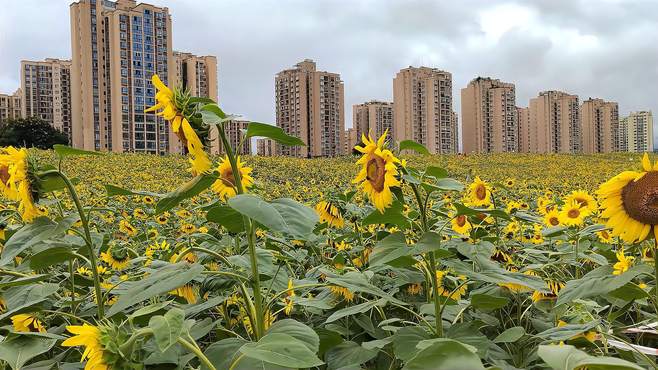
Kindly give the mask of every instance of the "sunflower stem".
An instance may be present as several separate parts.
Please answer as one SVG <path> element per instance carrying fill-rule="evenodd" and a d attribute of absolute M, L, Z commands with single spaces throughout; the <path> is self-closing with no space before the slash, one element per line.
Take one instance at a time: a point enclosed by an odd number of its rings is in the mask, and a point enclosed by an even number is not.
<path fill-rule="evenodd" d="M 658 235 L 657 235 L 655 240 L 654 251 L 653 249 L 654 269 L 654 289 L 655 299 L 657 303 L 658 301 L 658 254 L 657 256 L 658 250 Z M 658 228 L 658 226 L 654 225 L 653 228 Z M 657 310 L 656 315 L 658 315 L 658 311 Z"/>

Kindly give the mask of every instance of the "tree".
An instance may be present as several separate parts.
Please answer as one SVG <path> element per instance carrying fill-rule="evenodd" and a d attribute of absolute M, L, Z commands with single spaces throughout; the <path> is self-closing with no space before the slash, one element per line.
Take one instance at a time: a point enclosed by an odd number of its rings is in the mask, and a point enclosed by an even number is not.
<path fill-rule="evenodd" d="M 37 117 L 22 118 L 9 120 L 0 129 L 0 146 L 33 147 L 43 149 L 50 149 L 56 144 L 68 144 L 68 139 L 66 135 L 43 120 Z"/>

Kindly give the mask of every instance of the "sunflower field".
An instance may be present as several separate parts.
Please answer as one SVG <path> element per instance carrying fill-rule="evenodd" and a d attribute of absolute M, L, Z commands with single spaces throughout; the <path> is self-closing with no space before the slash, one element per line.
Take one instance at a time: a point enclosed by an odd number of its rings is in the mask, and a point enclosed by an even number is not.
<path fill-rule="evenodd" d="M 658 292 L 656 288 L 658 223 L 658 162 L 649 155 L 627 153 L 595 156 L 510 154 L 454 156 L 431 156 L 423 146 L 408 140 L 392 145 L 385 138 L 363 137 L 358 156 L 329 159 L 238 157 L 228 143 L 222 124 L 232 118 L 211 101 L 168 88 L 155 77 L 158 104 L 150 109 L 167 119 L 189 154 L 183 156 L 96 153 L 58 145 L 50 151 L 0 148 L 1 231 L 0 278 L 0 366 L 9 369 L 202 369 L 206 370 L 299 369 L 502 369 L 658 369 Z M 284 145 L 304 145 L 275 126 L 251 122 L 240 145 L 254 137 L 268 137 Z M 227 154 L 214 159 L 204 151 L 210 126 L 216 127 Z"/>

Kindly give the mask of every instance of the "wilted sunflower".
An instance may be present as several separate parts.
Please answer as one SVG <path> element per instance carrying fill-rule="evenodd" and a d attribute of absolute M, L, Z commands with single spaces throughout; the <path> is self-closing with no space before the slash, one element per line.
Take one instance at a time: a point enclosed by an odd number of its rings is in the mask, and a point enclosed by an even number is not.
<path fill-rule="evenodd" d="M 606 226 L 610 228 L 613 236 L 618 236 L 627 243 L 640 242 L 647 238 L 652 229 L 658 241 L 658 201 L 658 161 L 652 166 L 648 154 L 645 154 L 642 161 L 642 171 L 625 171 L 617 175 L 601 185 L 597 191 L 602 209 L 601 218 L 607 219 Z"/>
<path fill-rule="evenodd" d="M 173 132 L 177 134 L 182 143 L 186 144 L 190 158 L 189 160 L 193 174 L 198 174 L 205 173 L 210 170 L 212 164 L 205 151 L 203 145 L 196 132 L 184 115 L 183 110 L 179 101 L 179 93 L 168 88 L 160 79 L 155 73 L 152 77 L 152 82 L 158 91 L 156 95 L 157 104 L 145 110 L 147 112 L 162 110 L 157 114 L 171 122 Z"/>
<path fill-rule="evenodd" d="M 72 325 L 67 327 L 67 331 L 76 335 L 67 339 L 61 345 L 65 347 L 84 346 L 85 348 L 80 362 L 87 360 L 84 370 L 105 370 L 109 369 L 108 365 L 103 361 L 104 351 L 101 338 L 102 332 L 98 327 L 86 324 L 81 325 L 83 326 Z"/>
<path fill-rule="evenodd" d="M 38 318 L 33 314 L 19 314 L 11 317 L 14 329 L 17 332 L 34 332 L 45 333 L 46 329 Z"/>
<path fill-rule="evenodd" d="M 233 197 L 237 194 L 236 182 L 230 162 L 227 156 L 223 158 L 217 168 L 220 178 L 213 183 L 212 188 L 221 198 L 226 199 Z M 245 191 L 253 185 L 253 179 L 250 175 L 252 168 L 244 166 L 239 157 L 237 157 L 237 168 L 239 168 L 242 187 Z"/>
<path fill-rule="evenodd" d="M 332 202 L 321 201 L 316 205 L 315 209 L 319 216 L 321 222 L 326 222 L 329 226 L 333 227 L 340 228 L 344 226 L 344 221 L 339 207 Z"/>
<path fill-rule="evenodd" d="M 123 248 L 117 248 L 114 246 L 110 246 L 106 252 L 101 252 L 101 260 L 110 265 L 112 269 L 119 271 L 125 269 L 129 264 L 131 260 L 127 250 Z"/>
<path fill-rule="evenodd" d="M 483 181 L 478 177 L 476 176 L 472 184 L 469 185 L 467 197 L 466 201 L 467 205 L 477 207 L 487 207 L 491 205 L 491 191 L 487 183 Z"/>
<path fill-rule="evenodd" d="M 397 164 L 401 163 L 393 154 L 390 150 L 384 148 L 387 131 L 375 142 L 370 136 L 367 138 L 362 134 L 362 141 L 365 146 L 355 146 L 355 149 L 364 154 L 355 164 L 363 166 L 352 183 L 358 184 L 369 199 L 378 210 L 383 213 L 385 208 L 389 207 L 393 201 L 392 187 L 400 186 L 400 182 L 396 177 L 398 174 Z"/>
<path fill-rule="evenodd" d="M 18 202 L 18 210 L 23 220 L 27 222 L 31 222 L 35 218 L 41 214 L 35 203 L 35 199 L 38 195 L 35 182 L 35 177 L 32 173 L 31 166 L 27 149 L 23 148 L 19 149 L 10 146 L 5 148 L 0 148 L 0 189 L 3 195 L 10 200 Z"/>

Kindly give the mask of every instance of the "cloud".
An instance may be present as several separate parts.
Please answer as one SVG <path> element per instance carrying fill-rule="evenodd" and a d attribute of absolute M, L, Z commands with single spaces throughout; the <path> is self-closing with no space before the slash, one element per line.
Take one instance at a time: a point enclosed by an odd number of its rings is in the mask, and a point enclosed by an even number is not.
<path fill-rule="evenodd" d="M 192 0 L 178 1 L 150 0 L 154 4 L 169 7 L 173 20 L 174 49 L 195 53 L 217 55 L 219 62 L 219 86 L 220 102 L 226 110 L 259 121 L 274 122 L 274 74 L 306 58 L 315 59 L 320 69 L 340 73 L 345 84 L 346 122 L 351 125 L 351 105 L 372 99 L 392 99 L 392 80 L 397 71 L 410 65 L 427 65 L 452 72 L 456 111 L 460 113 L 459 90 L 478 75 L 495 77 L 517 84 L 517 105 L 527 107 L 528 100 L 542 90 L 557 89 L 579 94 L 583 100 L 591 96 L 618 101 L 623 115 L 632 110 L 649 109 L 658 112 L 655 89 L 658 84 L 658 56 L 652 41 L 658 39 L 658 3 L 639 0 L 610 0 L 593 3 L 584 0 L 494 1 L 478 0 L 459 2 L 379 0 L 266 0 L 249 3 L 237 0 L 209 1 Z M 69 1 L 10 0 L 4 3 L 0 21 L 0 91 L 10 92 L 19 86 L 19 60 L 52 57 L 70 57 Z"/>

